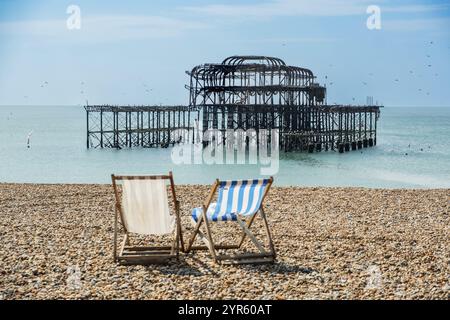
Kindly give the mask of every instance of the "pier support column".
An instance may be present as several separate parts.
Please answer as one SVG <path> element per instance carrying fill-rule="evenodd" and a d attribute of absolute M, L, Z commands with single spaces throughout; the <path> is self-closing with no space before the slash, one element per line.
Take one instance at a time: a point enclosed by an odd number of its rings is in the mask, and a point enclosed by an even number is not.
<path fill-rule="evenodd" d="M 317 152 L 321 152 L 322 148 L 322 144 L 321 143 L 317 143 L 319 144 L 316 144 L 316 150 Z"/>

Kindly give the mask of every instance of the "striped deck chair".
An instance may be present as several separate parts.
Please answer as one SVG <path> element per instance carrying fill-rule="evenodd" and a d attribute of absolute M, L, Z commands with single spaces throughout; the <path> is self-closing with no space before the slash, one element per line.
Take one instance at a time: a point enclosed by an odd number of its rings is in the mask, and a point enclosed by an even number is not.
<path fill-rule="evenodd" d="M 162 263 L 171 258 L 178 258 L 181 244 L 181 250 L 184 251 L 184 246 L 182 237 L 179 208 L 180 204 L 176 197 L 175 188 L 172 172 L 167 175 L 127 176 L 122 175 L 120 176 L 112 175 L 112 183 L 116 199 L 115 210 L 114 237 L 114 261 L 120 264 L 141 264 Z M 172 235 L 172 242 L 170 246 L 138 246 L 129 244 L 131 235 L 152 235 L 157 236 Z M 117 247 L 119 217 L 125 234 L 119 252 Z M 167 185 L 171 186 L 170 187 L 174 208 L 174 214 L 170 214 L 168 197 L 167 192 Z M 122 197 L 119 196 L 118 184 L 122 184 Z"/>
<path fill-rule="evenodd" d="M 215 262 L 221 264 L 260 263 L 269 263 L 275 261 L 276 255 L 271 235 L 263 207 L 263 202 L 273 182 L 273 177 L 269 179 L 226 181 L 222 181 L 216 180 L 203 206 L 198 208 L 194 208 L 192 212 L 191 221 L 194 227 L 194 232 L 189 242 L 186 252 L 193 250 L 209 250 Z M 217 222 L 233 222 L 238 224 L 242 230 L 242 235 L 237 244 L 214 244 L 210 224 Z M 250 228 L 258 213 L 262 218 L 269 244 L 269 250 L 265 249 L 263 244 L 251 233 Z M 258 253 L 249 253 L 229 255 L 227 254 L 219 254 L 217 250 L 224 249 L 240 249 L 246 237 L 250 239 L 259 251 Z M 205 246 L 193 246 L 194 242 L 197 236 L 205 243 Z M 206 230 L 206 236 L 201 230 L 201 225 L 205 222 Z M 211 201 L 218 190 L 217 202 Z"/>

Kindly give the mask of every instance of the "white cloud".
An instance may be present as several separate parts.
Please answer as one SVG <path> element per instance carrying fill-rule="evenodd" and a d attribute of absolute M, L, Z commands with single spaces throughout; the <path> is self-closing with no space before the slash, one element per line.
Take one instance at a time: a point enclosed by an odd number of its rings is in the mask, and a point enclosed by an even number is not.
<path fill-rule="evenodd" d="M 171 37 L 179 35 L 189 30 L 205 28 L 205 24 L 185 20 L 175 19 L 158 16 L 101 16 L 81 18 L 81 30 L 68 30 L 66 26 L 66 20 L 37 20 L 8 22 L 0 23 L 0 34 L 13 35 L 22 35 L 48 37 L 72 36 L 77 37 L 81 40 L 104 41 L 111 41 L 129 39 L 137 39 L 158 38 Z"/>
<path fill-rule="evenodd" d="M 202 14 L 235 17 L 247 16 L 252 17 L 290 16 L 307 15 L 331 16 L 336 15 L 359 14 L 364 14 L 367 6 L 363 4 L 371 2 L 367 0 L 354 1 L 356 0 L 341 1 L 331 0 L 272 0 L 272 1 L 246 5 L 211 5 L 199 6 L 183 7 L 184 10 Z"/>
<path fill-rule="evenodd" d="M 386 12 L 420 12 L 440 10 L 444 8 L 449 8 L 448 4 L 438 5 L 391 5 L 390 1 L 358 0 L 269 0 L 271 1 L 262 2 L 255 4 L 240 4 L 236 5 L 222 4 L 198 6 L 187 6 L 180 8 L 186 11 L 198 14 L 231 17 L 264 17 L 287 16 L 341 16 L 365 14 L 367 6 L 374 4 L 378 5 Z"/>
<path fill-rule="evenodd" d="M 408 31 L 431 30 L 439 30 L 446 31 L 450 30 L 450 19 L 446 18 L 431 18 L 427 19 L 399 19 L 383 20 L 383 29 L 390 31 Z"/>
<path fill-rule="evenodd" d="M 244 40 L 247 42 L 260 43 L 274 43 L 278 44 L 282 43 L 286 44 L 299 43 L 326 43 L 338 41 L 338 39 L 337 38 L 325 37 L 271 37 L 265 37 L 261 39 L 248 39 Z"/>
<path fill-rule="evenodd" d="M 446 10 L 450 8 L 450 4 L 429 4 L 425 5 L 413 5 L 391 6 L 382 6 L 382 10 L 385 12 L 410 13 L 431 12 L 435 11 Z"/>

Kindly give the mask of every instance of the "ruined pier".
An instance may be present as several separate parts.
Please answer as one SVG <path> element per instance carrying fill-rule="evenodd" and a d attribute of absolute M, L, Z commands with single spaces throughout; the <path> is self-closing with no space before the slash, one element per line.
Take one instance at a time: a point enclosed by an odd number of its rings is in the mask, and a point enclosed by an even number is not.
<path fill-rule="evenodd" d="M 326 100 L 326 87 L 315 82 L 315 77 L 311 70 L 298 67 L 288 66 L 280 59 L 271 57 L 253 56 L 232 56 L 217 64 L 205 64 L 197 66 L 187 73 L 189 77 L 189 104 L 185 106 L 85 106 L 87 119 L 87 148 L 167 147 L 179 143 L 195 143 L 199 134 L 212 130 L 224 133 L 228 130 L 251 130 L 257 133 L 262 129 L 270 131 L 276 129 L 278 136 L 276 140 L 281 150 L 315 152 L 333 150 L 341 153 L 375 146 L 377 142 L 377 124 L 380 114 L 380 105 L 327 105 Z M 181 129 L 191 134 L 188 142 L 185 137 L 174 133 Z"/>

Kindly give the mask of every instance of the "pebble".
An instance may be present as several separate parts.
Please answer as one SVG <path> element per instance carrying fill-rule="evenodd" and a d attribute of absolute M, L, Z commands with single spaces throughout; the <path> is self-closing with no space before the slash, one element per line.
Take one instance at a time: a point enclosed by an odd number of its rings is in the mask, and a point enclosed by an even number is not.
<path fill-rule="evenodd" d="M 266 199 L 266 210 L 277 252 L 277 262 L 272 265 L 240 266 L 221 266 L 213 263 L 207 251 L 180 255 L 180 262 L 167 265 L 135 266 L 118 266 L 112 260 L 112 251 L 114 211 L 114 197 L 111 185 L 68 185 L 0 184 L 0 262 L 0 299 L 233 299 L 449 299 L 448 253 L 450 246 L 448 234 L 450 189 L 420 190 L 393 190 L 354 188 L 329 188 L 273 187 Z M 192 230 L 189 220 L 190 209 L 200 206 L 208 194 L 210 186 L 176 186 L 177 198 L 180 199 L 184 240 L 188 240 Z M 228 224 L 212 225 L 216 241 L 237 240 L 235 228 Z M 252 229 L 260 240 L 265 235 L 261 220 L 257 219 Z M 155 238 L 138 238 L 135 243 L 145 243 Z M 248 240 L 243 249 L 254 250 Z"/>

